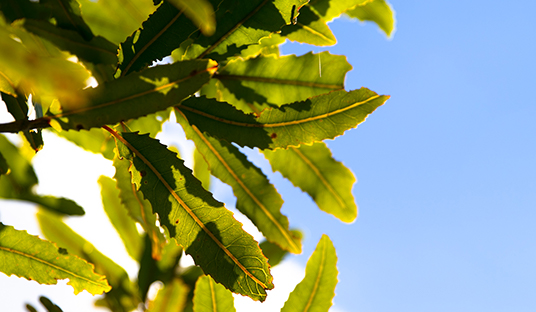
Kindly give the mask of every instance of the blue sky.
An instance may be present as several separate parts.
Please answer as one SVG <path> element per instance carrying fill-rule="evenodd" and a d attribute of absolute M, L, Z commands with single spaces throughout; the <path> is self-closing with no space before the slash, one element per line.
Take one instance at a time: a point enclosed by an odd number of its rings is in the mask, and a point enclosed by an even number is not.
<path fill-rule="evenodd" d="M 352 224 L 344 224 L 317 209 L 310 199 L 277 174 L 270 174 L 270 178 L 282 192 L 285 202 L 283 210 L 294 227 L 304 229 L 304 254 L 287 258 L 304 266 L 323 233 L 329 234 L 337 249 L 340 275 L 335 298 L 336 308 L 345 311 L 378 312 L 407 311 L 534 311 L 536 307 L 536 210 L 536 166 L 534 159 L 536 152 L 536 102 L 532 97 L 536 69 L 534 36 L 536 3 L 529 1 L 392 1 L 396 13 L 397 31 L 390 41 L 372 24 L 340 19 L 330 24 L 338 40 L 337 46 L 323 49 L 304 45 L 284 44 L 283 54 L 303 54 L 309 51 L 329 50 L 333 54 L 345 54 L 354 68 L 347 76 L 346 86 L 348 90 L 364 86 L 381 94 L 390 94 L 391 98 L 356 129 L 328 143 L 336 158 L 353 170 L 359 180 L 353 190 L 360 210 L 358 219 Z M 5 298 L 8 281 L 4 278 L 0 284 L 0 299 L 19 308 L 24 301 L 36 302 L 37 297 Z M 88 204 L 79 201 L 91 216 L 100 202 L 98 197 Z M 0 211 L 3 222 L 16 225 L 5 205 Z M 18 287 L 25 289 L 34 284 L 22 281 Z M 51 182 L 41 179 L 52 190 Z M 29 207 L 11 206 L 21 210 Z"/>
<path fill-rule="evenodd" d="M 293 223 L 306 229 L 305 253 L 297 258 L 304 263 L 323 232 L 329 234 L 338 250 L 340 275 L 335 300 L 337 306 L 348 311 L 534 311 L 536 307 L 536 228 L 533 223 L 536 218 L 536 166 L 534 159 L 536 152 L 536 102 L 531 95 L 534 91 L 536 66 L 534 37 L 536 3 L 529 1 L 510 3 L 495 1 L 390 1 L 396 11 L 397 30 L 392 40 L 387 40 L 374 25 L 339 19 L 330 25 L 338 40 L 337 46 L 326 49 L 333 53 L 346 55 L 354 68 L 347 76 L 346 89 L 356 89 L 362 86 L 392 97 L 356 129 L 328 143 L 335 157 L 353 170 L 359 180 L 353 190 L 361 213 L 352 225 L 344 225 L 320 213 L 308 213 L 315 208 L 302 204 L 304 196 L 298 192 L 284 195 L 286 212 Z M 312 47 L 288 44 L 282 47 L 285 54 L 303 54 Z"/>

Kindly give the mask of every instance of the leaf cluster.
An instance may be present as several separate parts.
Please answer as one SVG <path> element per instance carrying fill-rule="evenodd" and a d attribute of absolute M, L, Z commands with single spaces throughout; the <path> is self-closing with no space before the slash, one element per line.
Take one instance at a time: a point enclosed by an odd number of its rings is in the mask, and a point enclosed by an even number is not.
<path fill-rule="evenodd" d="M 0 125 L 0 132 L 20 133 L 27 143 L 19 147 L 0 135 L 0 198 L 33 202 L 42 208 L 37 217 L 46 241 L 0 222 L 0 271 L 50 285 L 67 278 L 76 293 L 85 290 L 93 294 L 106 294 L 95 303 L 114 311 L 130 311 L 139 307 L 152 311 L 234 311 L 232 291 L 263 302 L 274 285 L 270 269 L 288 253 L 302 253 L 302 236 L 281 211 L 283 198 L 261 170 L 245 156 L 241 147 L 256 148 L 267 158 L 273 168 L 312 197 L 320 209 L 347 223 L 357 218 L 357 207 L 351 191 L 356 179 L 350 170 L 334 159 L 324 140 L 332 139 L 357 126 L 389 98 L 367 89 L 345 91 L 344 78 L 351 67 L 345 57 L 328 53 L 281 56 L 278 47 L 287 40 L 322 46 L 335 45 L 336 39 L 326 23 L 343 14 L 364 21 L 375 21 L 388 36 L 394 31 L 393 11 L 384 0 L 166 0 L 162 1 L 0 0 L 0 95 L 14 121 Z M 42 129 L 50 130 L 85 149 L 112 160 L 116 173 L 113 178 L 100 177 L 103 207 L 131 257 L 139 263 L 138 278 L 132 282 L 126 271 L 65 224 L 64 216 L 84 215 L 83 208 L 69 199 L 38 195 L 33 191 L 38 181 L 31 163 L 32 154 L 44 148 Z M 323 236 L 309 261 L 305 278 L 290 296 L 282 311 L 314 310 L 327 311 L 331 305 L 337 278 L 335 249 L 327 236 Z M 187 167 L 178 152 L 155 139 L 167 119 L 178 123 L 195 146 L 193 171 Z M 266 240 L 260 245 L 210 191 L 211 175 L 229 185 L 237 199 L 236 208 L 254 223 Z M 190 254 L 197 266 L 181 267 L 180 258 Z M 147 296 L 149 288 L 156 283 L 163 285 L 154 299 Z M 49 311 L 61 310 L 45 297 L 41 301 Z"/>

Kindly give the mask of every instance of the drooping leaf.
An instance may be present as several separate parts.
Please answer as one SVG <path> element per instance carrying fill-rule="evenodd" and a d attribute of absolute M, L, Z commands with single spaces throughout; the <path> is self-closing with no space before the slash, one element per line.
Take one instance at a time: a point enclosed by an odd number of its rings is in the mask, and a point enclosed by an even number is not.
<path fill-rule="evenodd" d="M 337 40 L 324 20 L 313 11 L 311 10 L 309 6 L 305 6 L 300 9 L 300 13 L 296 24 L 288 25 L 282 28 L 281 35 L 292 41 L 320 46 L 330 46 L 336 44 Z"/>
<path fill-rule="evenodd" d="M 119 190 L 119 196 L 129 215 L 137 222 L 141 225 L 151 241 L 152 253 L 152 258 L 156 259 L 160 259 L 162 255 L 162 250 L 166 242 L 165 238 L 156 224 L 156 217 L 153 213 L 152 207 L 148 200 L 144 199 L 141 193 L 136 190 L 135 186 L 131 181 L 131 175 L 128 169 L 130 166 L 130 162 L 125 159 L 119 159 L 118 157 L 114 157 L 113 162 L 116 171 L 114 178 L 117 182 L 117 187 Z"/>
<path fill-rule="evenodd" d="M 181 61 L 173 64 L 154 67 L 121 79 L 102 84 L 95 88 L 89 88 L 81 92 L 88 103 L 82 106 L 78 103 L 62 102 L 62 112 L 48 112 L 44 118 L 51 121 L 64 130 L 73 129 L 77 130 L 88 129 L 108 124 L 114 124 L 121 121 L 139 117 L 164 110 L 171 106 L 179 104 L 183 99 L 194 93 L 205 83 L 210 79 L 211 73 L 214 69 L 215 63 L 208 60 Z"/>
<path fill-rule="evenodd" d="M 90 262 L 95 266 L 95 272 L 105 275 L 112 289 L 105 296 L 104 300 L 107 306 L 113 311 L 125 312 L 134 310 L 139 302 L 128 276 L 127 272 L 120 266 L 99 251 L 89 242 L 75 232 L 60 219 L 57 215 L 40 211 L 36 215 L 42 232 L 46 238 L 56 243 L 62 250 L 66 250 L 69 254 L 73 254 L 85 259 Z"/>
<path fill-rule="evenodd" d="M 159 214 L 161 224 L 167 228 L 169 232 L 202 269 L 208 274 L 234 292 L 249 296 L 254 299 L 263 301 L 266 296 L 265 289 L 272 289 L 273 285 L 268 265 L 257 244 L 250 235 L 243 230 L 241 225 L 221 203 L 212 198 L 211 194 L 202 188 L 201 184 L 183 164 L 183 161 L 156 140 L 146 135 L 139 135 L 135 133 L 124 133 L 120 135 L 112 130 L 108 129 L 117 138 L 120 155 L 132 162 L 131 170 L 135 184 L 151 203 L 155 212 Z"/>
<path fill-rule="evenodd" d="M 203 156 L 199 151 L 200 150 L 196 149 L 194 151 L 194 160 L 193 173 L 196 178 L 201 182 L 203 187 L 207 190 L 210 190 L 210 185 L 211 185 L 210 181 L 211 177 L 208 165 Z"/>
<path fill-rule="evenodd" d="M 115 64 L 117 61 L 117 46 L 100 36 L 94 36 L 91 40 L 87 40 L 74 30 L 64 29 L 57 27 L 46 21 L 29 19 L 31 20 L 24 20 L 22 24 L 25 29 L 37 35 L 50 41 L 63 50 L 68 51 L 82 60 L 96 64 Z"/>
<path fill-rule="evenodd" d="M 231 56 L 237 55 L 251 44 L 257 44 L 263 38 L 280 31 L 281 27 L 291 23 L 292 7 L 302 7 L 308 0 L 276 0 L 272 1 L 268 0 L 226 0 L 213 6 L 218 8 L 216 11 L 216 31 L 212 36 L 208 37 L 202 36 L 199 31 L 189 37 L 195 42 L 189 47 L 187 54 L 187 58 L 202 58 L 206 57 L 218 60 L 223 60 Z"/>
<path fill-rule="evenodd" d="M 56 244 L 42 240 L 35 236 L 30 235 L 25 231 L 19 231 L 10 226 L 0 223 L 0 263 L 0 271 L 9 276 L 14 275 L 25 278 L 29 280 L 34 280 L 41 284 L 56 284 L 58 279 L 69 279 L 68 285 L 73 287 L 75 294 L 85 290 L 92 294 L 100 294 L 110 290 L 106 277 L 95 273 L 91 264 L 73 255 L 70 255 L 65 249 L 56 247 Z"/>
<path fill-rule="evenodd" d="M 260 247 L 264 255 L 268 258 L 268 262 L 271 267 L 273 267 L 281 262 L 288 253 L 288 251 L 283 249 L 278 245 L 267 240 L 260 243 Z M 301 232 L 296 230 L 291 230 L 293 236 L 300 240 L 301 240 L 303 236 Z"/>
<path fill-rule="evenodd" d="M 25 121 L 28 120 L 28 104 L 24 94 L 18 93 L 14 96 L 1 92 L 0 92 L 2 100 L 3 100 L 7 108 L 9 113 L 13 116 L 15 120 L 21 120 Z M 43 140 L 40 128 L 39 130 L 27 130 L 21 131 L 30 145 L 35 152 L 39 151 L 43 146 Z"/>
<path fill-rule="evenodd" d="M 176 278 L 159 290 L 157 294 L 155 299 L 149 303 L 148 311 L 155 312 L 170 312 L 183 311 L 186 304 L 187 300 L 188 293 L 190 289 L 181 279 Z"/>
<path fill-rule="evenodd" d="M 261 170 L 247 160 L 247 157 L 231 144 L 216 139 L 202 132 L 195 126 L 191 127 L 182 113 L 178 110 L 177 120 L 182 126 L 188 138 L 195 142 L 196 147 L 208 162 L 212 174 L 223 182 L 231 186 L 237 199 L 237 209 L 243 213 L 252 221 L 268 240 L 278 244 L 284 249 L 294 253 L 301 253 L 301 241 L 290 232 L 288 219 L 280 211 L 283 201 L 280 195 Z"/>
<path fill-rule="evenodd" d="M 104 176 L 101 176 L 98 181 L 101 187 L 101 194 L 104 210 L 122 240 L 129 255 L 134 259 L 138 259 L 141 254 L 142 248 L 142 238 L 138 232 L 133 219 L 128 216 L 127 210 L 121 203 L 119 196 L 119 191 L 116 187 L 116 183 L 114 180 Z"/>
<path fill-rule="evenodd" d="M 374 0 L 362 5 L 358 6 L 345 12 L 348 16 L 356 18 L 362 21 L 371 21 L 375 23 L 384 31 L 387 36 L 391 36 L 395 28 L 394 12 L 388 2 L 384 0 Z"/>
<path fill-rule="evenodd" d="M 309 53 L 298 57 L 294 55 L 285 56 L 277 58 L 272 56 L 261 56 L 247 60 L 237 59 L 229 62 L 214 75 L 213 79 L 219 80 L 218 99 L 232 104 L 243 111 L 250 112 L 252 104 L 257 112 L 265 108 L 305 100 L 310 97 L 336 90 L 343 90 L 345 75 L 352 68 L 348 63 L 345 56 L 331 55 L 328 51 L 317 54 Z"/>
<path fill-rule="evenodd" d="M 348 92 L 344 91 L 337 91 L 311 98 L 307 100 L 264 110 L 259 115 L 245 114 L 226 103 L 202 97 L 193 97 L 183 102 L 177 109 L 183 113 L 191 124 L 196 126 L 202 131 L 229 142 L 234 142 L 241 146 L 257 147 L 263 149 L 286 148 L 290 146 L 298 146 L 302 144 L 309 144 L 338 136 L 348 129 L 354 128 L 360 123 L 364 121 L 366 117 L 387 100 L 389 96 L 381 96 L 365 88 Z"/>
<path fill-rule="evenodd" d="M 122 41 L 139 27 L 155 9 L 151 1 L 143 0 L 120 0 L 116 1 L 102 0 L 77 0 L 81 5 L 81 9 L 82 15 L 85 21 L 91 28 L 96 35 L 102 36 L 118 46 Z"/>
<path fill-rule="evenodd" d="M 63 311 L 60 307 L 55 304 L 49 299 L 47 297 L 41 296 L 39 299 L 39 300 L 47 310 L 49 312 L 63 312 Z"/>
<path fill-rule="evenodd" d="M 375 0 L 315 0 L 311 0 L 307 5 L 319 16 L 325 21 L 328 22 L 332 21 L 332 20 L 348 10 L 356 6 L 365 4 Z"/>
<path fill-rule="evenodd" d="M 209 276 L 203 276 L 198 279 L 194 292 L 193 305 L 193 312 L 233 312 L 237 310 L 234 307 L 234 299 L 231 292 L 221 285 L 217 283 Z"/>
<path fill-rule="evenodd" d="M 304 311 L 313 312 L 327 312 L 332 304 L 332 300 L 335 294 L 335 289 L 337 282 L 338 271 L 336 266 L 337 258 L 333 244 L 327 235 L 324 234 L 317 245 L 315 250 L 307 262 L 305 277 L 296 287 L 290 295 L 284 306 L 280 312 L 300 312 Z"/>
<path fill-rule="evenodd" d="M 86 40 L 91 40 L 94 36 L 91 30 L 82 18 L 80 8 L 80 4 L 75 0 L 40 0 L 40 4 L 41 4 L 49 8 L 56 22 L 57 26 L 61 28 L 73 30 L 77 32 Z"/>
<path fill-rule="evenodd" d="M 279 171 L 283 176 L 291 181 L 295 186 L 299 187 L 313 198 L 320 209 L 335 216 L 345 222 L 353 222 L 357 216 L 357 207 L 352 192 L 352 187 L 356 180 L 352 172 L 341 163 L 332 158 L 331 152 L 324 142 L 316 143 L 311 146 L 303 145 L 298 148 L 292 147 L 288 149 L 280 149 L 273 151 L 265 150 L 264 154 L 269 161 L 274 171 Z"/>
<path fill-rule="evenodd" d="M 209 1 L 205 0 L 187 1 L 189 0 L 169 0 L 170 3 L 174 5 L 180 10 L 184 10 L 184 14 L 198 27 L 205 36 L 211 36 L 214 32 L 216 28 L 215 16 L 214 15 L 214 10 L 211 3 Z"/>

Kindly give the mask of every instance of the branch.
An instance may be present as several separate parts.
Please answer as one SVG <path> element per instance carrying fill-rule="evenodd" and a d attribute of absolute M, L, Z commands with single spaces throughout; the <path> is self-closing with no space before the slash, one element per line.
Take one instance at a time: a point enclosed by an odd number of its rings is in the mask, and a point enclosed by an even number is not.
<path fill-rule="evenodd" d="M 51 127 L 50 122 L 50 117 L 43 117 L 33 120 L 21 120 L 8 123 L 0 124 L 0 133 L 5 132 L 15 133 L 26 130 L 35 129 L 39 129 Z"/>

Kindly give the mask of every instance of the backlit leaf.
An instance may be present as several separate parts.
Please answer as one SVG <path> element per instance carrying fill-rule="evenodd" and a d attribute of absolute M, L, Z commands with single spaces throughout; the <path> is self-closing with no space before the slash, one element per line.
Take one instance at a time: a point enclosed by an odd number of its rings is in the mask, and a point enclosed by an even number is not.
<path fill-rule="evenodd" d="M 207 190 L 210 190 L 210 184 L 211 176 L 208 165 L 203 156 L 199 151 L 197 148 L 194 151 L 194 160 L 193 173 L 196 178 L 201 182 L 203 187 Z"/>
<path fill-rule="evenodd" d="M 24 121 L 28 120 L 28 102 L 24 94 L 18 93 L 14 96 L 1 92 L 0 93 L 2 98 L 7 108 L 9 113 L 13 116 L 15 120 L 22 120 Z M 43 148 L 43 140 L 40 128 L 37 130 L 26 130 L 22 131 L 23 135 L 29 143 L 32 149 L 36 152 Z"/>
<path fill-rule="evenodd" d="M 121 121 L 139 117 L 163 110 L 171 106 L 179 104 L 183 99 L 194 93 L 205 83 L 210 79 L 211 73 L 214 69 L 215 63 L 208 60 L 181 61 L 173 64 L 154 67 L 121 79 L 102 84 L 95 88 L 89 88 L 82 91 L 83 97 L 88 102 L 83 107 L 78 103 L 62 102 L 62 112 L 48 113 L 44 118 L 53 121 L 64 130 L 73 129 L 77 130 L 88 129 L 108 124 L 114 124 Z"/>
<path fill-rule="evenodd" d="M 93 295 L 102 293 L 111 289 L 107 282 L 105 277 L 95 273 L 91 264 L 73 255 L 70 255 L 65 249 L 56 247 L 56 244 L 42 240 L 35 236 L 30 235 L 25 231 L 19 231 L 10 226 L 0 224 L 0 264 L 0 271 L 8 275 L 14 275 L 35 281 L 41 284 L 56 284 L 58 279 L 69 279 L 68 285 L 71 285 L 74 289 L 75 295 L 84 290 L 86 290 Z"/>
<path fill-rule="evenodd" d="M 243 230 L 242 226 L 222 204 L 214 199 L 210 193 L 202 188 L 201 184 L 183 164 L 183 161 L 156 140 L 148 136 L 135 133 L 124 133 L 120 135 L 108 129 L 117 138 L 120 155 L 132 162 L 131 170 L 135 184 L 151 203 L 155 212 L 159 214 L 161 224 L 167 228 L 169 232 L 202 269 L 208 274 L 234 292 L 249 296 L 254 299 L 263 301 L 266 296 L 265 289 L 272 289 L 273 285 L 268 265 L 258 246 L 251 236 Z"/>
<path fill-rule="evenodd" d="M 320 209 L 335 216 L 345 222 L 353 222 L 357 216 L 357 207 L 351 191 L 352 187 L 356 180 L 352 172 L 341 163 L 333 159 L 329 148 L 322 142 L 316 143 L 311 146 L 303 145 L 298 148 L 292 147 L 288 149 L 280 149 L 273 151 L 265 150 L 264 154 L 269 161 L 274 171 L 278 171 L 286 178 L 290 180 L 293 184 L 309 194 L 315 201 Z"/>
<path fill-rule="evenodd" d="M 311 0 L 307 5 L 319 16 L 325 21 L 328 22 L 332 21 L 332 20 L 348 10 L 356 6 L 365 4 L 375 0 Z"/>
<path fill-rule="evenodd" d="M 345 75 L 352 68 L 348 63 L 345 56 L 331 55 L 328 51 L 317 54 L 310 53 L 300 56 L 290 55 L 277 58 L 273 56 L 261 56 L 246 60 L 238 59 L 230 61 L 212 77 L 219 81 L 218 99 L 232 104 L 238 108 L 247 112 L 251 111 L 250 106 L 254 105 L 256 112 L 265 108 L 305 100 L 310 97 L 336 90 L 343 90 Z"/>
<path fill-rule="evenodd" d="M 209 276 L 203 276 L 198 279 L 195 287 L 193 301 L 193 312 L 232 312 L 236 311 L 234 307 L 234 299 L 231 292 L 221 285 L 217 283 Z"/>
<path fill-rule="evenodd" d="M 164 285 L 158 292 L 155 299 L 149 303 L 148 311 L 155 312 L 170 312 L 183 311 L 183 309 L 186 304 L 189 288 L 181 279 L 175 277 L 171 282 Z"/>
<path fill-rule="evenodd" d="M 141 254 L 142 248 L 142 239 L 137 230 L 135 223 L 132 218 L 128 217 L 127 209 L 122 205 L 119 196 L 119 191 L 116 187 L 116 181 L 105 176 L 101 176 L 98 181 L 101 187 L 101 195 L 104 209 L 110 221 L 118 233 L 125 246 L 126 250 L 133 259 L 138 259 Z"/>
<path fill-rule="evenodd" d="M 317 245 L 315 250 L 307 262 L 305 277 L 296 287 L 290 295 L 284 306 L 280 312 L 301 312 L 305 311 L 312 312 L 327 312 L 332 304 L 332 300 L 335 295 L 335 289 L 337 282 L 338 271 L 336 266 L 337 258 L 333 244 L 327 235 L 324 234 Z"/>
<path fill-rule="evenodd" d="M 216 28 L 216 25 L 213 7 L 212 7 L 211 3 L 206 0 L 198 0 L 194 1 L 184 0 L 169 0 L 169 2 L 176 6 L 180 10 L 184 10 L 184 14 L 198 27 L 205 36 L 209 36 L 213 34 Z"/>
<path fill-rule="evenodd" d="M 384 0 L 373 0 L 363 5 L 357 6 L 349 11 L 345 12 L 348 16 L 356 18 L 362 21 L 371 21 L 375 23 L 384 31 L 387 36 L 391 36 L 395 28 L 394 12 L 388 2 Z"/>
<path fill-rule="evenodd" d="M 89 40 L 93 39 L 93 33 L 89 27 L 82 18 L 80 8 L 80 4 L 75 0 L 40 0 L 40 4 L 41 4 L 49 8 L 57 24 L 60 28 L 69 29 L 73 30 L 79 33 L 84 39 Z"/>
<path fill-rule="evenodd" d="M 290 232 L 288 219 L 280 211 L 283 201 L 280 195 L 261 170 L 247 160 L 247 157 L 231 144 L 216 139 L 202 132 L 195 126 L 191 127 L 180 111 L 176 114 L 178 122 L 182 125 L 187 137 L 196 143 L 196 147 L 208 162 L 211 173 L 223 182 L 231 186 L 237 199 L 236 207 L 249 218 L 264 235 L 267 239 L 279 245 L 284 249 L 294 253 L 301 253 L 301 242 Z"/>
<path fill-rule="evenodd" d="M 300 13 L 296 24 L 284 26 L 282 29 L 281 35 L 292 41 L 320 46 L 328 46 L 336 44 L 336 39 L 325 21 L 307 6 L 305 6 L 300 9 Z"/>
<path fill-rule="evenodd" d="M 241 146 L 257 147 L 261 149 L 285 148 L 302 144 L 308 144 L 327 139 L 332 139 L 355 127 L 360 123 L 364 121 L 366 117 L 387 100 L 389 96 L 381 96 L 365 88 L 348 92 L 344 91 L 337 91 L 311 98 L 307 100 L 264 110 L 259 115 L 243 113 L 226 103 L 202 97 L 193 97 L 185 101 L 178 108 L 188 119 L 189 123 L 196 126 L 202 131 L 229 142 L 234 142 Z"/>
<path fill-rule="evenodd" d="M 278 245 L 266 240 L 260 243 L 260 247 L 264 255 L 268 258 L 268 262 L 271 267 L 273 267 L 281 262 L 288 253 L 288 251 L 283 249 Z M 302 239 L 303 235 L 300 231 L 296 230 L 291 230 L 293 237 L 300 240 Z"/>

